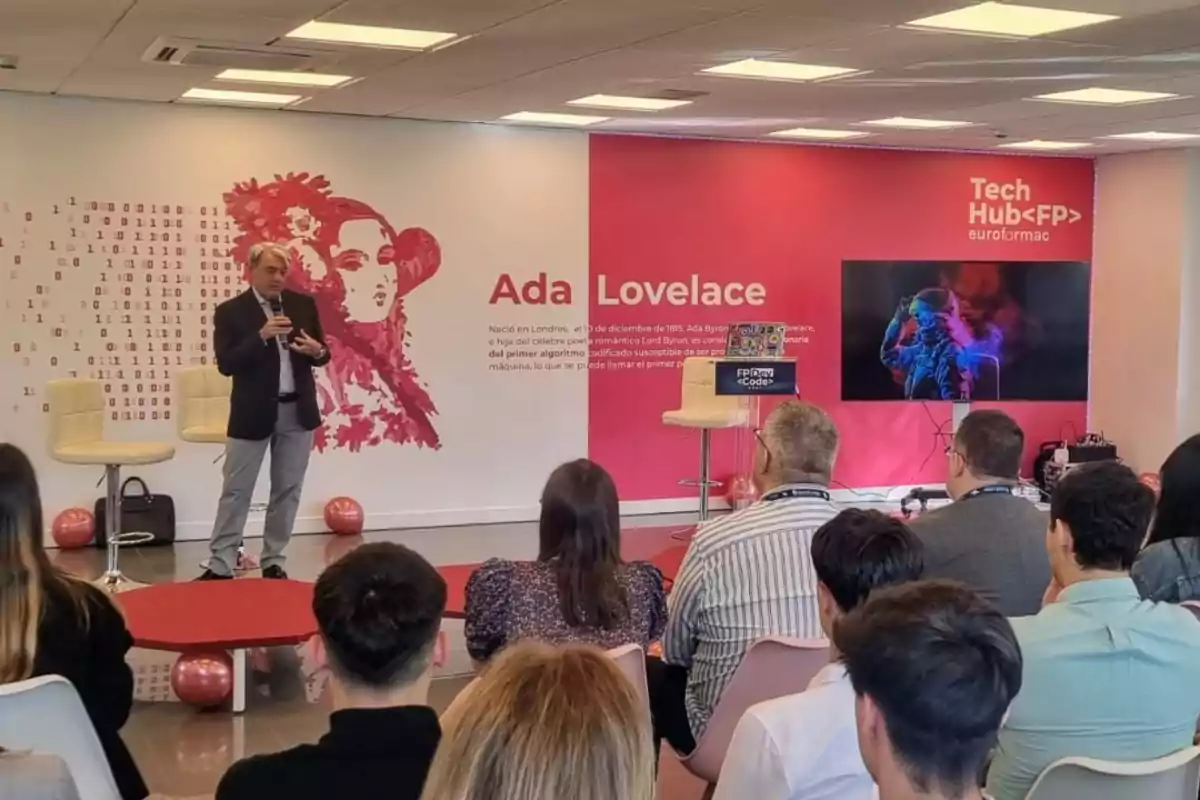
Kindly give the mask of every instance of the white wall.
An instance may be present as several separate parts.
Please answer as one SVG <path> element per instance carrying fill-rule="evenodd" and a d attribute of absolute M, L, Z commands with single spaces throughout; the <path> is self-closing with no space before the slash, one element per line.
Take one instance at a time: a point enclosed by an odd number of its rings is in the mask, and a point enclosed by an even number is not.
<path fill-rule="evenodd" d="M 1180 440 L 1200 429 L 1200 277 L 1195 228 L 1200 216 L 1200 157 L 1192 151 L 1174 150 L 1102 157 L 1098 160 L 1095 247 L 1093 272 L 1092 359 L 1090 425 L 1118 444 L 1121 456 L 1137 470 L 1154 472 Z"/>
<path fill-rule="evenodd" d="M 391 443 L 314 453 L 297 529 L 320 530 L 323 502 L 338 494 L 351 494 L 365 505 L 370 528 L 531 518 L 547 472 L 559 462 L 586 454 L 587 388 L 585 371 L 506 373 L 489 371 L 489 324 L 560 324 L 572 328 L 587 325 L 587 140 L 582 134 L 301 114 L 0 95 L 0 303 L 3 307 L 0 364 L 0 439 L 16 442 L 36 457 L 48 512 L 95 501 L 98 470 L 53 464 L 46 455 L 43 384 L 74 369 L 81 377 L 102 368 L 86 361 L 105 357 L 108 340 L 121 344 L 121 320 L 109 326 L 112 338 L 101 341 L 91 305 L 100 289 L 104 315 L 123 313 L 116 272 L 105 272 L 116 221 L 102 245 L 98 216 L 129 217 L 125 247 L 131 246 L 136 204 L 184 207 L 183 336 L 167 340 L 183 342 L 182 363 L 196 362 L 210 326 L 200 308 L 202 291 L 226 286 L 203 283 L 199 245 L 203 208 L 224 210 L 222 195 L 240 182 L 302 172 L 326 176 L 333 194 L 368 203 L 398 229 L 420 226 L 436 236 L 442 251 L 440 272 L 403 299 L 408 319 L 405 349 L 438 409 L 434 421 L 443 444 L 440 450 Z M 176 496 L 182 538 L 207 538 L 219 490 L 218 447 L 180 444 L 174 462 L 132 471 L 145 477 L 153 490 Z M 534 275 L 541 270 L 572 280 L 576 294 L 574 305 L 561 307 L 488 305 L 498 274 Z M 175 441 L 174 420 L 109 423 L 110 437 Z M 151 343 L 153 328 L 133 319 L 135 340 Z M 101 211 L 85 227 L 81 217 L 93 200 Z M 144 278 L 139 261 L 131 276 L 136 288 Z M 116 257 L 117 273 L 129 253 L 126 249 Z M 118 211 L 103 214 L 109 201 Z"/>

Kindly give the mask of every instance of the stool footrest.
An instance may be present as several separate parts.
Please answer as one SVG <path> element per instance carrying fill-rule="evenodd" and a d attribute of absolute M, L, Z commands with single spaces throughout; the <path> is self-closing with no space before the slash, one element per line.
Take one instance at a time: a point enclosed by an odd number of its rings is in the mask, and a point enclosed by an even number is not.
<path fill-rule="evenodd" d="M 117 547 L 144 544 L 154 540 L 154 534 L 147 532 L 127 532 L 116 535 L 113 539 Z"/>
<path fill-rule="evenodd" d="M 724 481 L 710 480 L 705 481 L 700 479 L 682 479 L 677 482 L 677 485 L 683 486 L 696 487 L 707 486 L 711 488 L 719 488 L 724 486 Z"/>

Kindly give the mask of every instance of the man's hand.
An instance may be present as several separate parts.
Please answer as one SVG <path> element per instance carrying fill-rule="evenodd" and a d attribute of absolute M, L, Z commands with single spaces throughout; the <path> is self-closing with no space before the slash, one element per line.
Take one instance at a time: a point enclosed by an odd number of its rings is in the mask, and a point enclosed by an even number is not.
<path fill-rule="evenodd" d="M 268 319 L 266 323 L 260 331 L 260 336 L 264 342 L 268 342 L 280 335 L 287 336 L 291 334 L 292 330 L 292 324 L 290 319 L 285 316 L 273 316 Z"/>
<path fill-rule="evenodd" d="M 913 298 L 911 297 L 904 297 L 898 305 L 894 314 L 894 319 L 902 323 L 907 321 L 910 316 L 910 309 Z"/>
<path fill-rule="evenodd" d="M 309 336 L 306 332 L 301 329 L 296 338 L 290 345 L 291 349 L 300 354 L 314 359 L 320 357 L 324 352 L 324 345 L 315 339 Z"/>

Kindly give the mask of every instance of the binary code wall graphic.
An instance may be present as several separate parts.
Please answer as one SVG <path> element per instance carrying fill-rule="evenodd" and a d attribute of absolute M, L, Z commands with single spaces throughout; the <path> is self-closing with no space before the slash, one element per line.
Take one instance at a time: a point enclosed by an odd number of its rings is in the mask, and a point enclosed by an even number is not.
<path fill-rule="evenodd" d="M 45 382 L 56 377 L 85 377 L 103 380 L 111 423 L 172 420 L 172 377 L 177 368 L 211 363 L 209 332 L 212 307 L 240 291 L 242 281 L 229 253 L 230 221 L 217 207 L 193 207 L 169 202 L 63 196 L 55 202 L 25 203 L 15 197 L 0 202 L 0 261 L 3 265 L 4 337 L 20 378 L 16 399 L 6 411 L 20 419 L 49 410 L 43 397 Z"/>

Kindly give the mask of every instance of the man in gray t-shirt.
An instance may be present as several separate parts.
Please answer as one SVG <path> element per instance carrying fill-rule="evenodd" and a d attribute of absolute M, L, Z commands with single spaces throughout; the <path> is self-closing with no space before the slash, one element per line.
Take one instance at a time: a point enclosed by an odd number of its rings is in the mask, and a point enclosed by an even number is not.
<path fill-rule="evenodd" d="M 1018 479 L 1025 434 L 1013 419 L 999 410 L 973 411 L 963 420 L 948 453 L 947 490 L 955 502 L 943 508 L 922 515 L 908 524 L 925 545 L 925 577 L 959 580 L 996 605 L 1008 617 L 1037 614 L 1051 577 L 1045 542 L 1048 519 L 1034 504 L 1012 493 Z"/>

